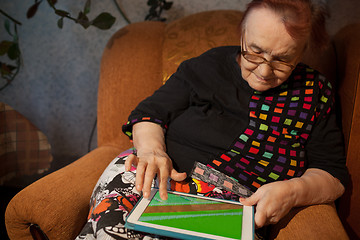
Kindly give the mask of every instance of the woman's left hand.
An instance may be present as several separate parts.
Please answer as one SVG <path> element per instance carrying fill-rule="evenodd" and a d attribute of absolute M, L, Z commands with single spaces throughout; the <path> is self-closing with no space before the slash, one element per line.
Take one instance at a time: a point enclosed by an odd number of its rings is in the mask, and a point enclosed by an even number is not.
<path fill-rule="evenodd" d="M 246 199 L 242 198 L 239 200 L 245 205 L 256 205 L 255 220 L 255 224 L 258 228 L 268 224 L 275 224 L 291 210 L 294 206 L 304 206 L 332 202 L 342 195 L 345 189 L 340 181 L 324 170 L 309 167 L 301 177 L 296 177 L 286 181 L 279 181 L 263 185 L 250 197 Z"/>
<path fill-rule="evenodd" d="M 255 222 L 256 228 L 259 228 L 269 224 L 275 224 L 291 210 L 295 205 L 295 200 L 296 198 L 293 189 L 291 181 L 278 181 L 261 186 L 251 197 L 247 198 L 241 198 L 240 200 L 242 204 L 250 206 L 251 205 L 256 205 L 255 218 Z"/>

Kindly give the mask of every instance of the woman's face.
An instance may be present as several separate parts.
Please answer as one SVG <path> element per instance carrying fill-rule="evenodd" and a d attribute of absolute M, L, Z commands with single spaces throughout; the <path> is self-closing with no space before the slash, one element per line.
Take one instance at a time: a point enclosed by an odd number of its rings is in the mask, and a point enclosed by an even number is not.
<path fill-rule="evenodd" d="M 283 62 L 286 64 L 294 66 L 299 62 L 301 58 L 306 45 L 306 39 L 300 40 L 294 40 L 287 32 L 284 25 L 281 21 L 281 17 L 267 8 L 259 8 L 261 9 L 256 9 L 249 13 L 243 25 L 242 46 L 248 53 L 260 56 L 268 61 L 258 64 L 254 63 L 245 59 L 243 55 L 239 55 L 239 62 L 242 72 L 242 76 L 252 89 L 259 91 L 265 91 L 278 86 L 285 82 L 290 75 L 293 69 L 291 68 L 285 71 L 280 71 L 272 67 L 268 62 L 277 61 Z"/>

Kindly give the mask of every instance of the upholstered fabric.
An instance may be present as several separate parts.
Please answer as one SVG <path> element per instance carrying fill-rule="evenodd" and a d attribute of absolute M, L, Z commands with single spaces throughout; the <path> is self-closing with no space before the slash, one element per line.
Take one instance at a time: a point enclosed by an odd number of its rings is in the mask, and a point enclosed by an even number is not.
<path fill-rule="evenodd" d="M 21 114 L 8 105 L 0 102 L 0 185 L 23 187 L 21 177 L 30 176 L 36 174 L 41 174 L 50 168 L 50 165 L 53 159 L 51 152 L 51 147 L 45 135 L 27 119 Z"/>
<path fill-rule="evenodd" d="M 141 23 L 136 23 L 126 27 L 115 33 L 108 43 L 104 51 L 101 66 L 100 79 L 98 93 L 98 146 L 110 145 L 122 146 L 125 150 L 131 146 L 129 140 L 121 131 L 121 127 L 127 120 L 127 116 L 132 109 L 145 97 L 150 95 L 158 88 L 162 85 L 161 76 L 161 71 L 162 65 L 161 58 L 164 35 L 165 23 L 159 22 L 145 22 Z"/>
<path fill-rule="evenodd" d="M 20 192 L 13 198 L 6 211 L 6 221 L 7 231 L 10 238 L 15 240 L 26 239 L 32 239 L 29 229 L 30 224 L 37 224 L 45 233 L 49 239 L 74 239 L 81 230 L 86 221 L 87 215 L 89 211 L 89 202 L 92 191 L 97 181 L 108 164 L 121 152 L 120 148 L 110 147 L 100 147 L 71 164 L 37 181 Z"/>
<path fill-rule="evenodd" d="M 334 204 L 324 204 L 320 205 L 317 205 L 299 208 L 294 209 L 277 224 L 271 228 L 270 235 L 270 239 L 299 240 L 309 239 L 318 240 L 322 239 L 331 240 L 346 240 L 348 238 L 340 220 L 339 219 Z"/>
<path fill-rule="evenodd" d="M 125 135 L 121 133 L 121 126 L 125 123 L 130 112 L 137 104 L 141 100 L 153 93 L 176 68 L 179 62 L 185 58 L 197 55 L 209 48 L 219 45 L 232 45 L 238 43 L 237 19 L 241 18 L 241 13 L 233 11 L 216 11 L 196 14 L 168 24 L 157 22 L 145 22 L 132 24 L 118 31 L 110 40 L 103 54 L 98 94 L 98 148 L 77 161 L 62 169 L 41 179 L 23 190 L 9 203 L 6 214 L 6 223 L 8 232 L 11 239 L 31 239 L 29 224 L 38 224 L 50 239 L 72 239 L 78 234 L 85 223 L 89 207 L 90 195 L 99 177 L 110 161 L 118 154 L 131 145 Z M 278 239 L 347 239 L 346 235 L 333 205 L 321 205 L 295 209 L 278 224 L 272 228 L 272 237 Z M 330 48 L 328 53 L 324 55 L 311 55 L 306 62 L 330 78 L 336 76 L 336 62 L 340 62 L 345 66 L 353 66 L 352 61 L 360 61 L 353 56 L 350 50 L 345 50 L 346 54 L 335 56 L 334 49 Z M 349 167 L 358 169 L 360 163 L 357 158 L 359 146 L 359 123 L 360 117 L 352 113 L 354 108 L 349 108 L 346 116 L 347 126 L 352 126 L 350 132 L 348 127 L 345 134 L 352 144 L 348 145 L 348 156 L 354 160 Z M 354 90 L 358 83 L 358 74 L 355 78 L 347 78 L 348 83 L 342 87 L 353 93 L 350 103 L 358 108 L 360 103 L 359 90 Z M 354 41 L 351 34 L 347 34 L 340 42 L 344 43 L 336 49 L 342 53 L 342 48 L 346 48 L 348 41 Z M 353 76 L 354 67 L 344 67 L 343 76 Z M 357 226 L 357 219 L 352 216 L 359 216 L 354 214 L 347 220 L 350 227 Z M 352 202 L 351 211 L 359 212 L 358 202 Z M 359 50 L 359 44 L 352 44 L 352 51 Z M 359 185 L 353 186 L 354 191 L 358 191 Z M 351 174 L 356 174 L 350 169 Z M 359 183 L 353 180 L 353 184 Z"/>
<path fill-rule="evenodd" d="M 163 82 L 164 82 L 175 72 L 180 63 L 187 59 L 197 56 L 214 47 L 232 45 L 239 45 L 240 40 L 239 23 L 242 17 L 242 13 L 238 11 L 214 11 L 210 12 L 205 12 L 190 16 L 186 18 L 177 20 L 168 24 L 165 29 L 164 38 L 164 42 L 162 56 L 163 68 L 162 66 Z"/>
<path fill-rule="evenodd" d="M 355 24 L 346 27 L 336 35 L 334 41 L 338 58 L 338 80 L 341 109 L 342 123 L 347 152 L 347 164 L 350 175 L 350 182 L 343 197 L 341 198 L 339 210 L 339 214 L 350 237 L 355 239 L 360 237 L 360 209 L 359 205 L 360 201 L 360 120 L 360 50 L 360 24 Z"/>

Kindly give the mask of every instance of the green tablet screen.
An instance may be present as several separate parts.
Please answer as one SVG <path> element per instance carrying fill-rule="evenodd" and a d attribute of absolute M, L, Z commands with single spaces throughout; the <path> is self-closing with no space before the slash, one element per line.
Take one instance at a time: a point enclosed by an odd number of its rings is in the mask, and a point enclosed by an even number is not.
<path fill-rule="evenodd" d="M 168 193 L 168 200 L 162 200 L 157 192 L 139 219 L 140 221 L 165 226 L 209 234 L 236 239 L 241 239 L 243 207 L 242 205 L 220 202 L 188 196 L 179 195 L 171 193 Z"/>

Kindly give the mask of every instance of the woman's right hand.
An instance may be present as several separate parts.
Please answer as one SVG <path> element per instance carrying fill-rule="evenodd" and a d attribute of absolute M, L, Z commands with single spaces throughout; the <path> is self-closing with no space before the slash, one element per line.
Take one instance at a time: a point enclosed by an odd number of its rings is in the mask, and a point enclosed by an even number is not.
<path fill-rule="evenodd" d="M 129 155 L 125 163 L 125 167 L 126 171 L 130 171 L 131 165 L 137 166 L 135 187 L 138 191 L 142 191 L 145 198 L 149 198 L 150 194 L 152 182 L 156 174 L 159 180 L 159 189 L 160 197 L 165 200 L 167 199 L 167 182 L 169 177 L 176 181 L 183 181 L 186 177 L 186 173 L 178 173 L 173 167 L 172 161 L 166 153 L 164 134 L 163 129 L 157 124 L 149 122 L 141 122 L 133 125 L 133 142 L 137 152 L 136 156 L 133 154 Z"/>

